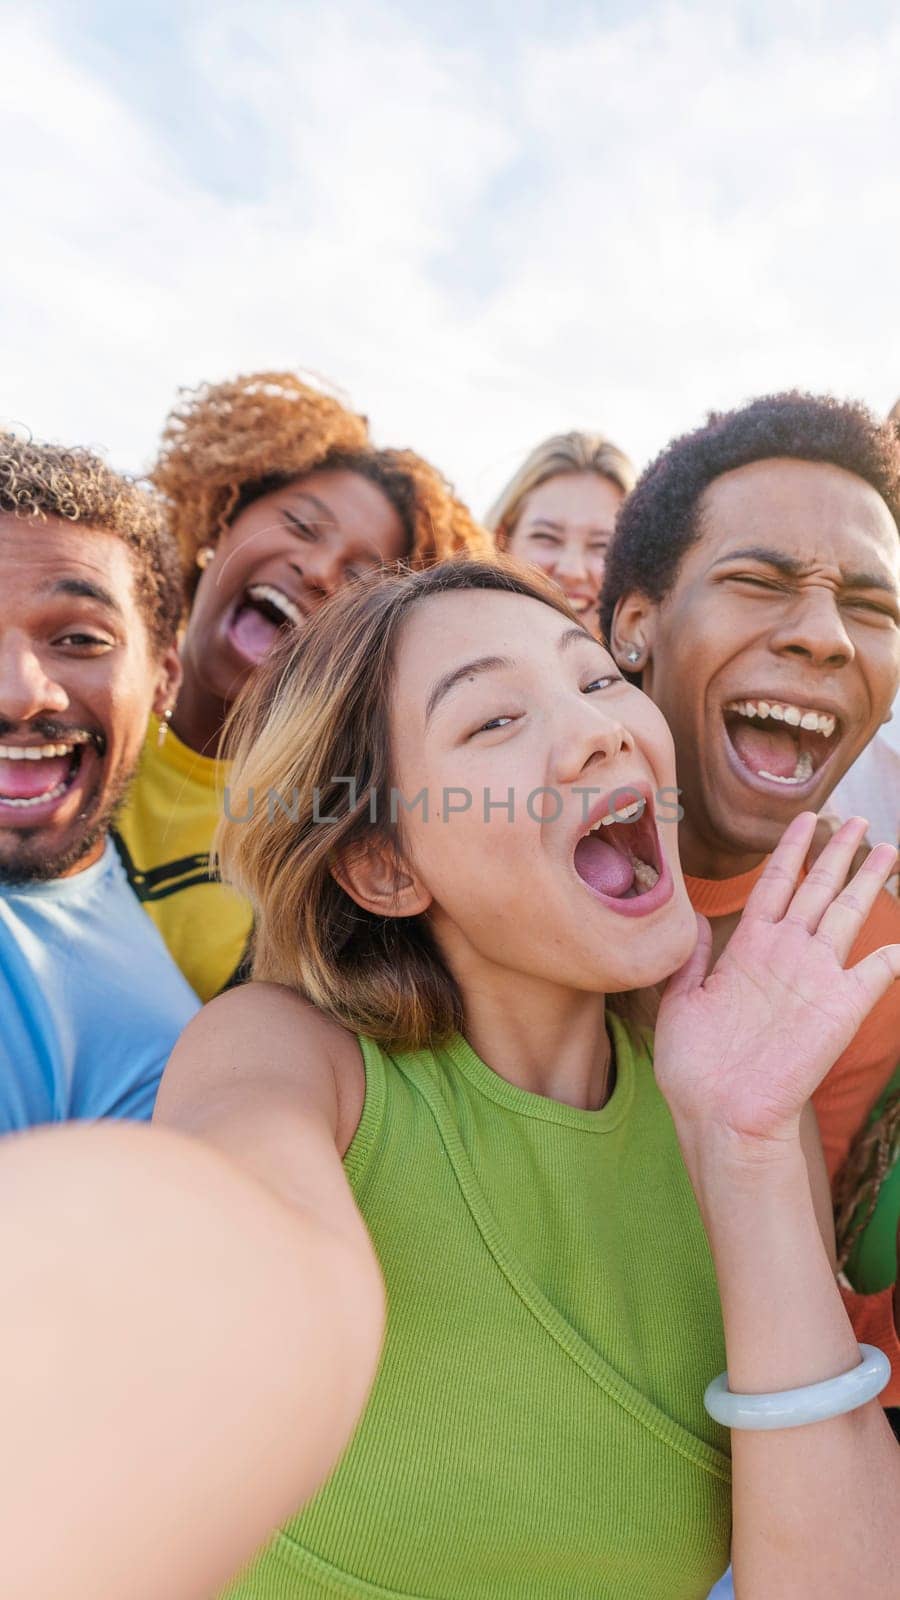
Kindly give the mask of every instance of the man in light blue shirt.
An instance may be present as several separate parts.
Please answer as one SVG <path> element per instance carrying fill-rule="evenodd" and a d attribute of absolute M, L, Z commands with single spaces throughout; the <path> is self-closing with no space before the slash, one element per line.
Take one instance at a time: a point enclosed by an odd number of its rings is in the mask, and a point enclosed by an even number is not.
<path fill-rule="evenodd" d="M 131 889 L 112 843 L 107 842 L 101 859 L 79 873 L 52 881 L 0 888 L 0 1132 L 71 1118 L 124 1117 L 149 1120 L 165 1062 L 180 1032 L 200 1006 Z"/>
<path fill-rule="evenodd" d="M 61 449 L 0 433 L 0 1133 L 67 1118 L 150 1117 L 163 1068 L 176 1039 L 199 1005 L 134 896 L 110 838 L 110 825 L 137 765 L 151 710 L 166 723 L 181 678 L 175 639 L 182 608 L 182 583 L 177 551 L 152 498 L 87 451 Z"/>

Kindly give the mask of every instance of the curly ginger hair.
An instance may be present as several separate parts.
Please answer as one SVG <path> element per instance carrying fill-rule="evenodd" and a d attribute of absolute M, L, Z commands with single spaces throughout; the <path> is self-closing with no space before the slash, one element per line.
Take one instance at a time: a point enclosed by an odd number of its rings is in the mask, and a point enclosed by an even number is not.
<path fill-rule="evenodd" d="M 439 472 L 411 450 L 376 449 L 370 440 L 367 419 L 351 411 L 334 395 L 314 387 L 290 372 L 262 372 L 182 391 L 164 427 L 160 452 L 151 478 L 169 506 L 170 526 L 178 541 L 191 587 L 197 583 L 196 555 L 204 545 L 214 544 L 228 523 L 253 500 L 291 481 L 329 467 L 355 471 L 378 485 L 397 510 L 408 534 L 408 563 L 418 570 L 461 550 L 483 555 L 491 548 L 488 538 Z"/>

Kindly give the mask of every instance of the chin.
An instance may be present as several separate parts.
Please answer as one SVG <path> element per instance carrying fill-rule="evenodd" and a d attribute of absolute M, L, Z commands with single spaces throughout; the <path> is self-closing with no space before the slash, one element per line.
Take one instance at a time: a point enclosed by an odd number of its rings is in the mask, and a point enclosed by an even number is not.
<path fill-rule="evenodd" d="M 798 803 L 792 814 L 781 819 L 749 810 L 718 817 L 709 812 L 710 834 L 721 843 L 723 851 L 736 857 L 746 857 L 750 855 L 768 855 L 773 851 L 793 817 L 803 809 L 818 809 L 818 807 L 804 807 Z"/>
<path fill-rule="evenodd" d="M 683 888 L 679 886 L 666 921 L 644 935 L 643 946 L 636 942 L 627 952 L 628 969 L 614 980 L 608 981 L 608 993 L 649 988 L 664 982 L 683 966 L 694 950 L 698 935 L 697 918 Z"/>

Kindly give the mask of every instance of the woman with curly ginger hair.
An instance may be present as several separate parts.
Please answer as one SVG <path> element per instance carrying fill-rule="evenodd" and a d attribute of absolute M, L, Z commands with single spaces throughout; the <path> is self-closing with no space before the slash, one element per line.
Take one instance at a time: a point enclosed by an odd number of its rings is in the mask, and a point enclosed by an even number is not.
<path fill-rule="evenodd" d="M 284 632 L 301 628 L 331 593 L 370 570 L 401 561 L 418 570 L 455 552 L 486 550 L 487 539 L 437 470 L 410 451 L 374 448 L 365 418 L 290 372 L 263 372 L 182 393 L 166 424 L 152 479 L 165 499 L 187 572 L 191 607 L 182 645 L 184 680 L 176 702 L 150 730 L 141 775 L 122 821 L 118 842 L 134 887 L 198 995 L 207 1000 L 239 975 L 251 930 L 250 913 L 244 902 L 210 876 L 209 845 L 221 808 L 225 771 L 219 759 L 220 733 L 235 698 Z"/>

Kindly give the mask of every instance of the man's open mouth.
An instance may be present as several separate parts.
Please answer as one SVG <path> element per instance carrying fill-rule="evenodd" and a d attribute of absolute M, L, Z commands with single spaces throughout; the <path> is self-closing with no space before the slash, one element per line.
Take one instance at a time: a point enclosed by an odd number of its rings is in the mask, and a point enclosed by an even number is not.
<path fill-rule="evenodd" d="M 665 873 L 665 865 L 650 797 L 636 787 L 616 789 L 594 809 L 591 820 L 575 848 L 574 863 L 577 874 L 596 895 L 618 902 L 640 900 L 657 889 Z"/>
<path fill-rule="evenodd" d="M 89 732 L 77 731 L 57 741 L 28 745 L 0 744 L 0 808 L 17 810 L 24 816 L 62 798 L 76 781 L 87 745 L 93 746 L 94 738 Z"/>
<path fill-rule="evenodd" d="M 810 787 L 837 748 L 841 735 L 841 722 L 835 714 L 798 703 L 759 698 L 730 701 L 723 709 L 727 738 L 742 767 L 753 777 L 800 790 Z"/>
<path fill-rule="evenodd" d="M 284 631 L 301 628 L 304 618 L 295 601 L 276 585 L 261 582 L 252 584 L 245 589 L 234 610 L 228 627 L 229 639 L 239 654 L 254 665 L 261 663 L 269 654 Z"/>

